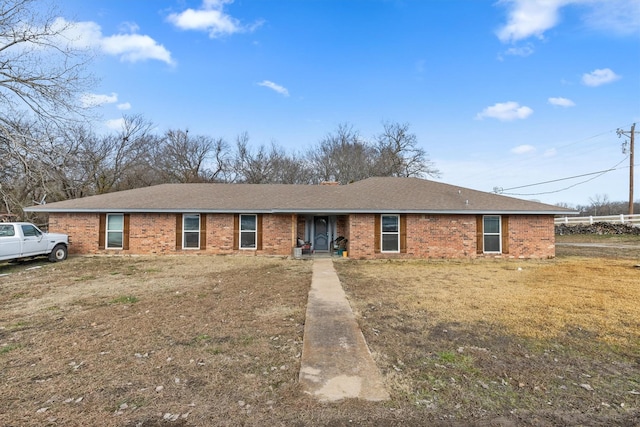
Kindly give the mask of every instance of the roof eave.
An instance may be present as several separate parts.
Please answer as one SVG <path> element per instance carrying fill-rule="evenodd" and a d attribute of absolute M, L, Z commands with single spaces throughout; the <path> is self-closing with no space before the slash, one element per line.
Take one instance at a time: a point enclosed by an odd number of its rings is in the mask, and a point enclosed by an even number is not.
<path fill-rule="evenodd" d="M 309 209 L 305 208 L 297 209 L 293 208 L 279 209 L 217 209 L 195 208 L 161 208 L 153 209 L 131 208 L 58 208 L 48 209 L 41 207 L 29 207 L 24 209 L 25 212 L 68 213 L 190 213 L 230 213 L 251 214 L 262 213 L 285 214 L 315 214 L 336 215 L 359 214 L 377 214 L 381 213 L 398 214 L 460 215 L 546 215 L 560 215 L 564 216 L 580 214 L 576 211 L 552 210 L 512 210 L 462 209 L 387 209 L 383 208 L 369 209 Z"/>

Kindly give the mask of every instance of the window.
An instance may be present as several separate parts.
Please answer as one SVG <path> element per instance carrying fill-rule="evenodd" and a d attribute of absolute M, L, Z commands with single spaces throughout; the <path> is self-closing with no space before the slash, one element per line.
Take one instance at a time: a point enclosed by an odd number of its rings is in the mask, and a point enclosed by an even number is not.
<path fill-rule="evenodd" d="M 15 230 L 13 225 L 8 225 L 10 224 L 4 225 L 0 224 L 0 237 L 4 236 L 7 237 L 15 236 Z"/>
<path fill-rule="evenodd" d="M 183 249 L 200 249 L 200 214 L 184 214 L 183 217 Z"/>
<path fill-rule="evenodd" d="M 398 215 L 381 215 L 381 248 L 382 252 L 400 252 L 400 220 Z"/>
<path fill-rule="evenodd" d="M 501 216 L 483 216 L 483 232 L 484 252 L 495 253 L 501 253 Z"/>
<path fill-rule="evenodd" d="M 257 245 L 257 215 L 244 215 L 240 214 L 240 249 L 256 249 Z"/>
<path fill-rule="evenodd" d="M 22 228 L 23 236 L 26 237 L 38 237 L 42 234 L 39 229 L 32 225 L 22 225 L 21 228 Z"/>
<path fill-rule="evenodd" d="M 107 223 L 106 230 L 106 239 L 107 243 L 106 248 L 109 249 L 123 249 L 124 223 L 124 214 L 107 214 L 106 223 Z"/>

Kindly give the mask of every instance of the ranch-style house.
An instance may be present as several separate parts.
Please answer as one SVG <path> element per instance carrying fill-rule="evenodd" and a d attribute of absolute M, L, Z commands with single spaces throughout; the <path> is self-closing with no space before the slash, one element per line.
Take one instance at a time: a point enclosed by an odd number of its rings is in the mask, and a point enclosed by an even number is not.
<path fill-rule="evenodd" d="M 488 193 L 417 178 L 375 177 L 345 185 L 229 184 L 164 184 L 29 207 L 24 211 L 49 213 L 49 230 L 69 234 L 71 242 L 70 254 L 194 254 L 293 255 L 298 247 L 311 254 L 331 254 L 338 249 L 357 259 L 402 258 L 472 258 L 481 257 L 546 258 L 555 257 L 554 215 L 574 213 L 560 207 Z"/>

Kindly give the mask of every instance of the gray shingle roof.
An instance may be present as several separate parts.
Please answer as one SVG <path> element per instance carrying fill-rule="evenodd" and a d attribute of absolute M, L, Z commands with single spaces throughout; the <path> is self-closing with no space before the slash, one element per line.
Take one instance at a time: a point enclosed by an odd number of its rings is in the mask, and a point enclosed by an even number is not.
<path fill-rule="evenodd" d="M 555 206 L 483 192 L 418 178 L 374 177 L 343 186 L 267 184 L 165 184 L 51 203 L 24 209 L 33 212 L 185 212 L 320 213 L 364 213 L 368 212 L 393 213 L 413 212 L 420 213 L 456 213 L 569 214 L 573 211 Z"/>

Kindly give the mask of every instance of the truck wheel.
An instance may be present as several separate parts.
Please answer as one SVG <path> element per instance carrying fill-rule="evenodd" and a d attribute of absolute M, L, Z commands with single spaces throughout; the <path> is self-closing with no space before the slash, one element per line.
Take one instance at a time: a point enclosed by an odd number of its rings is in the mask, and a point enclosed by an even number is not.
<path fill-rule="evenodd" d="M 49 261 L 53 262 L 57 262 L 65 260 L 67 257 L 67 248 L 64 244 L 59 244 L 54 247 L 53 251 L 49 254 Z"/>

